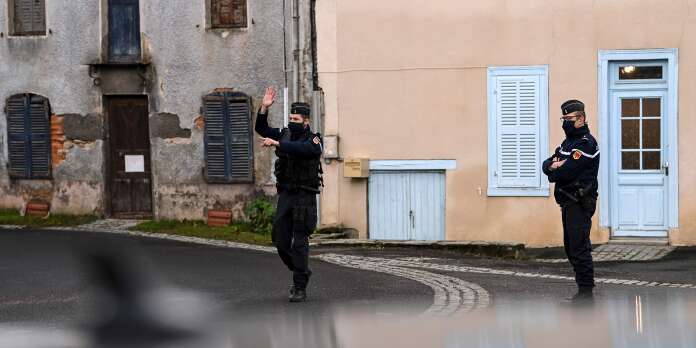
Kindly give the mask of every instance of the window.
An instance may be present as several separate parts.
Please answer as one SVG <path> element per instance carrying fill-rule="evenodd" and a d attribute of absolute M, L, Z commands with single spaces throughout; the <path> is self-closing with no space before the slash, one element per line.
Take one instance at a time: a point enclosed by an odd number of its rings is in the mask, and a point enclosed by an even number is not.
<path fill-rule="evenodd" d="M 612 63 L 611 83 L 614 84 L 624 86 L 649 83 L 657 85 L 667 83 L 667 74 L 668 76 L 667 62 L 663 60 L 635 60 L 633 61 L 616 61 Z"/>
<path fill-rule="evenodd" d="M 9 157 L 9 173 L 12 178 L 23 179 L 33 179 L 50 178 L 50 153 L 51 149 L 50 132 L 50 107 L 48 99 L 38 95 L 28 94 L 13 95 L 7 99 L 6 107 Z"/>
<path fill-rule="evenodd" d="M 223 28 L 243 28 L 247 27 L 247 4 L 246 0 L 210 0 L 210 20 L 212 29 Z"/>
<path fill-rule="evenodd" d="M 9 0 L 10 15 L 11 21 L 11 31 L 12 35 L 20 36 L 39 35 L 46 35 L 45 0 Z"/>
<path fill-rule="evenodd" d="M 139 62 L 141 58 L 141 38 L 140 25 L 139 0 L 108 0 L 108 61 L 112 63 L 130 63 Z"/>
<path fill-rule="evenodd" d="M 643 98 L 621 98 L 621 170 L 660 170 L 662 162 L 661 153 L 662 148 L 661 129 L 662 101 L 660 97 L 647 97 Z"/>
<path fill-rule="evenodd" d="M 655 66 L 644 66 L 626 65 L 619 67 L 619 80 L 633 80 L 656 79 L 663 80 L 663 68 L 661 65 Z"/>
<path fill-rule="evenodd" d="M 488 111 L 489 115 L 488 168 L 488 196 L 548 196 L 548 182 L 542 178 L 540 161 L 548 150 L 548 88 L 548 67 L 502 67 L 504 68 L 488 68 Z"/>
<path fill-rule="evenodd" d="M 211 183 L 253 183 L 253 160 L 251 118 L 251 109 L 249 97 L 242 93 L 234 92 L 216 92 L 204 97 L 205 143 L 206 180 Z"/>

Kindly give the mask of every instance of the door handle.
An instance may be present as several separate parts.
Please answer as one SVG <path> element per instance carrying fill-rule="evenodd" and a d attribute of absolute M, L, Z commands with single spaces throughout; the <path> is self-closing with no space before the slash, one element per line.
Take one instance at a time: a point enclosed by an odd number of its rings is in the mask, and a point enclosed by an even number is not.
<path fill-rule="evenodd" d="M 409 216 L 411 221 L 412 228 L 415 228 L 415 215 L 412 210 L 409 212 Z"/>
<path fill-rule="evenodd" d="M 665 162 L 662 167 L 663 170 L 666 176 L 669 176 L 669 163 L 667 162 Z"/>

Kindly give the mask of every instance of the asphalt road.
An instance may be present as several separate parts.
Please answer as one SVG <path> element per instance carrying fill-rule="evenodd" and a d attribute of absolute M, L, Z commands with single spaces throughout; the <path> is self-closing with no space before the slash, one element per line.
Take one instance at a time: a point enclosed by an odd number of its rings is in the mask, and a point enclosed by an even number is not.
<path fill-rule="evenodd" d="M 452 252 L 437 251 L 425 249 L 396 249 L 384 250 L 324 248 L 314 251 L 318 253 L 335 253 L 352 255 L 362 257 L 376 257 L 388 259 L 423 258 L 422 262 L 457 267 L 476 267 L 488 269 L 538 274 L 558 275 L 568 277 L 575 276 L 569 263 L 545 263 L 533 261 L 508 260 L 490 257 L 478 257 L 462 255 Z M 462 272 L 432 269 L 429 271 L 463 279 L 478 284 L 491 294 L 491 306 L 499 306 L 522 301 L 546 302 L 556 304 L 573 295 L 577 289 L 573 280 L 532 277 L 522 277 L 488 273 Z M 679 248 L 661 260 L 637 262 L 595 262 L 595 278 L 624 279 L 663 283 L 696 284 L 696 247 Z M 665 287 L 652 287 L 617 284 L 597 284 L 594 295 L 598 301 L 633 301 L 636 295 L 656 301 L 670 301 L 676 299 L 696 302 L 696 289 L 685 289 Z M 562 257 L 563 253 L 561 248 L 551 248 L 542 250 L 532 250 L 532 253 Z"/>
<path fill-rule="evenodd" d="M 292 276 L 275 254 L 239 249 L 222 248 L 163 240 L 97 233 L 21 229 L 23 230 L 0 230 L 0 323 L 17 322 L 33 322 L 51 326 L 62 326 L 88 322 L 103 315 L 108 309 L 102 307 L 93 277 L 87 275 L 85 261 L 81 257 L 84 250 L 92 250 L 107 246 L 123 249 L 123 257 L 138 260 L 145 254 L 140 270 L 147 270 L 147 277 L 161 282 L 196 291 L 212 299 L 214 309 L 230 320 L 244 318 L 301 314 L 306 316 L 315 314 L 323 316 L 339 308 L 360 308 L 376 313 L 388 313 L 396 310 L 420 313 L 433 303 L 433 290 L 415 281 L 384 274 L 341 267 L 315 260 L 309 261 L 314 273 L 308 289 L 309 301 L 300 304 L 288 303 L 286 299 Z"/>
<path fill-rule="evenodd" d="M 191 290 L 209 299 L 205 304 L 215 311 L 214 332 L 222 334 L 221 345 L 192 344 L 188 346 L 261 347 L 380 347 L 391 345 L 406 347 L 438 346 L 447 347 L 467 347 L 527 346 L 510 342 L 533 342 L 537 336 L 545 339 L 528 346 L 547 346 L 550 339 L 569 347 L 602 346 L 630 347 L 695 346 L 696 336 L 690 329 L 694 323 L 696 275 L 693 269 L 696 259 L 696 248 L 681 248 L 662 260 L 647 262 L 605 262 L 596 264 L 596 277 L 690 284 L 691 288 L 600 283 L 597 287 L 597 300 L 592 312 L 564 312 L 557 302 L 575 291 L 572 279 L 547 276 L 573 276 L 569 265 L 465 256 L 447 252 L 425 250 L 314 249 L 311 263 L 314 273 L 309 290 L 309 302 L 290 304 L 286 298 L 291 276 L 274 253 L 263 252 L 104 233 L 37 230 L 0 230 L 0 347 L 13 347 L 20 338 L 37 338 L 44 333 L 47 342 L 55 342 L 55 333 L 79 323 L 92 323 L 112 312 L 87 271 L 89 265 L 82 256 L 86 252 L 116 247 L 124 261 L 133 261 L 137 268 L 133 280 L 144 274 L 144 283 L 167 284 Z M 424 317 L 417 315 L 443 301 L 445 308 L 460 300 L 455 309 L 484 303 L 489 307 L 464 316 Z M 197 309 L 176 297 L 166 312 L 185 317 L 185 311 Z M 42 329 L 21 333 L 14 329 L 18 322 L 40 324 Z M 315 257 L 354 262 L 349 268 L 321 261 Z M 56 331 L 45 331 L 45 326 L 56 327 Z M 197 321 L 199 327 L 209 323 Z M 554 254 L 553 250 L 539 251 Z"/>

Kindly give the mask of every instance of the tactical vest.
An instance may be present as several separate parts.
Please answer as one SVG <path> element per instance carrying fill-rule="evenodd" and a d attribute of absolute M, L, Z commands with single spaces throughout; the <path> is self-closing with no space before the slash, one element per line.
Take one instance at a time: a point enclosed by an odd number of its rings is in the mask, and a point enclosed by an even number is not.
<path fill-rule="evenodd" d="M 324 185 L 322 177 L 323 172 L 319 155 L 312 158 L 304 158 L 293 156 L 283 152 L 277 146 L 276 153 L 278 158 L 275 163 L 275 174 L 277 183 L 276 187 L 280 190 L 296 191 L 302 189 L 313 192 L 319 193 L 319 187 Z M 281 133 L 281 141 L 291 141 L 291 132 L 285 127 Z M 304 136 L 296 141 L 308 141 L 310 137 L 317 136 L 308 131 Z"/>

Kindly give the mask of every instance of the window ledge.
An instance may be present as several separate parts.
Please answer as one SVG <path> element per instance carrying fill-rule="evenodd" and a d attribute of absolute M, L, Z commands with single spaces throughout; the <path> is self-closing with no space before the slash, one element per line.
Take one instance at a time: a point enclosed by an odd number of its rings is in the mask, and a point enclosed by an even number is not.
<path fill-rule="evenodd" d="M 221 35 L 227 32 L 228 33 L 233 34 L 240 33 L 244 33 L 248 32 L 249 28 L 250 27 L 233 27 L 229 28 L 206 28 L 205 31 L 212 34 L 217 34 Z"/>
<path fill-rule="evenodd" d="M 45 39 L 49 37 L 50 36 L 46 33 L 38 33 L 34 34 L 7 34 L 6 37 L 8 39 Z"/>
<path fill-rule="evenodd" d="M 487 190 L 487 195 L 490 197 L 550 197 L 550 192 L 549 188 L 492 188 L 490 186 Z"/>

